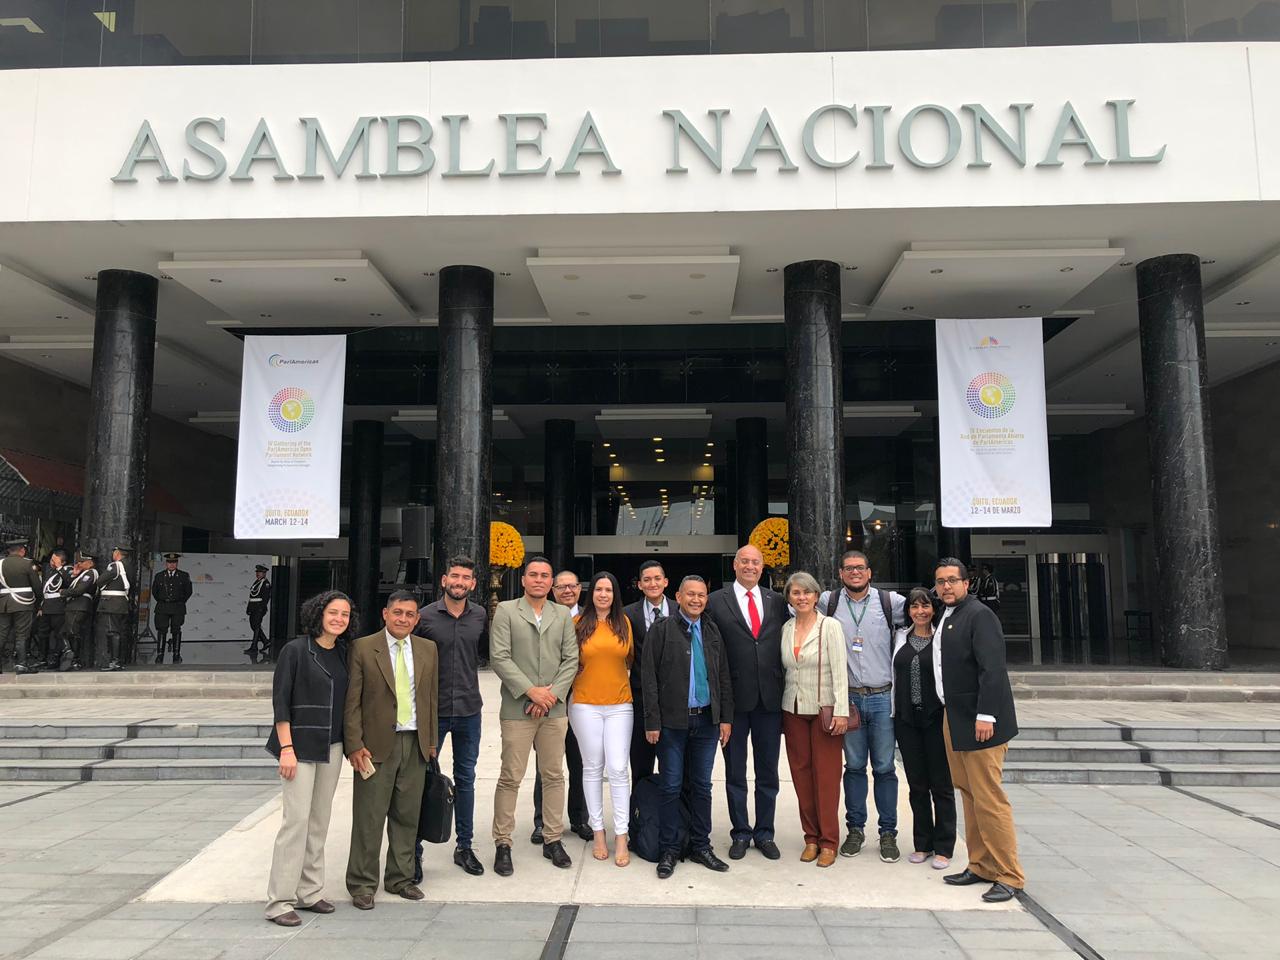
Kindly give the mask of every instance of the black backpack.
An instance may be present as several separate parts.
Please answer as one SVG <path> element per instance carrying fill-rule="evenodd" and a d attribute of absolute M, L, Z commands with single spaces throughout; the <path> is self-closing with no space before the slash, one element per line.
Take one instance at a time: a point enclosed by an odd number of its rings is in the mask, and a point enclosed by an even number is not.
<path fill-rule="evenodd" d="M 660 840 L 660 817 L 662 798 L 658 775 L 651 775 L 637 782 L 632 790 L 628 841 L 631 851 L 644 860 L 655 863 L 659 861 L 662 851 Z M 682 860 L 688 854 L 690 814 L 686 799 L 682 794 L 679 805 L 681 820 L 679 839 L 679 855 Z"/>
<path fill-rule="evenodd" d="M 875 588 L 880 599 L 883 614 L 885 621 L 889 626 L 892 635 L 893 631 L 905 624 L 894 622 L 892 608 L 892 598 L 898 596 L 895 592 Z M 842 588 L 830 591 L 825 615 L 834 617 L 838 609 Z"/>

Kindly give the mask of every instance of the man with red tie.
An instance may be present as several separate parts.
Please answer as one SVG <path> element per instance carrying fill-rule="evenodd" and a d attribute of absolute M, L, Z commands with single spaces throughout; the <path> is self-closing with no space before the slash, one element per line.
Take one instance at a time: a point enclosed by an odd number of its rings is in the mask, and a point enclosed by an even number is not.
<path fill-rule="evenodd" d="M 781 595 L 759 584 L 764 568 L 762 554 L 755 546 L 743 545 L 733 558 L 735 581 L 711 594 L 706 611 L 725 641 L 731 671 L 734 700 L 731 737 L 723 749 L 726 766 L 726 791 L 732 828 L 729 855 L 733 860 L 742 860 L 752 843 L 770 861 L 781 857 L 774 839 L 774 816 L 779 784 L 778 769 L 782 729 L 781 699 L 785 681 L 781 656 L 781 629 L 790 612 Z M 747 765 L 748 741 L 755 762 L 754 824 L 748 810 Z"/>

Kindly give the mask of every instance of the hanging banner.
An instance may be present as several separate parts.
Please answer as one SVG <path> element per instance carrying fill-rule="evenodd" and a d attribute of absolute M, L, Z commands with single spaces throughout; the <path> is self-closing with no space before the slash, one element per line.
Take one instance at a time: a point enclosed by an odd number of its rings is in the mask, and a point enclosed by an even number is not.
<path fill-rule="evenodd" d="M 248 336 L 244 341 L 234 532 L 239 539 L 338 538 L 346 336 Z"/>
<path fill-rule="evenodd" d="M 1053 524 L 1048 460 L 1042 324 L 1040 317 L 984 320 L 936 320 L 940 444 L 941 524 L 947 527 L 1047 527 Z"/>

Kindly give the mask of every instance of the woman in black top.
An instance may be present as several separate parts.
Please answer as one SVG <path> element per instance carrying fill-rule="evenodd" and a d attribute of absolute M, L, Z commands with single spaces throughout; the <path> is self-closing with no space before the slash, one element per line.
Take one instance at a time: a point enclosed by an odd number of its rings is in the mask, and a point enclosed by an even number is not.
<path fill-rule="evenodd" d="M 949 866 L 956 838 L 956 806 L 943 735 L 943 704 L 937 679 L 941 661 L 933 629 L 935 609 L 928 591 L 917 587 L 909 593 L 907 604 L 911 624 L 896 631 L 892 664 L 892 688 L 891 700 L 896 736 L 909 788 L 909 800 L 913 816 L 914 851 L 908 858 L 911 863 L 922 863 L 932 855 L 932 868 L 942 870 Z"/>
<path fill-rule="evenodd" d="M 275 843 L 268 887 L 267 920 L 289 928 L 302 924 L 297 909 L 332 914 L 335 906 L 321 897 L 324 885 L 324 850 L 334 793 L 343 764 L 343 714 L 347 688 L 347 645 L 357 627 L 351 600 L 342 592 L 330 591 L 309 599 L 301 608 L 300 622 L 304 635 L 289 642 L 281 650 L 273 676 L 274 727 L 265 748 L 279 759 L 279 774 L 283 782 L 283 820 Z"/>

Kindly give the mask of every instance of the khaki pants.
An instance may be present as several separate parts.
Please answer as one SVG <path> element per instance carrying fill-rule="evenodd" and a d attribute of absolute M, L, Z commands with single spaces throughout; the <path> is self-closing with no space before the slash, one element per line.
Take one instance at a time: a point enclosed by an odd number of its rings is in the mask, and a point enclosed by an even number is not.
<path fill-rule="evenodd" d="M 381 836 L 385 823 L 388 846 L 382 887 L 393 895 L 413 882 L 418 823 L 425 783 L 426 761 L 422 755 L 416 731 L 396 732 L 390 754 L 383 763 L 377 765 L 374 775 L 366 779 L 355 773 L 354 782 L 351 843 L 345 884 L 351 895 L 374 894 L 377 888 Z"/>
<path fill-rule="evenodd" d="M 332 802 L 339 776 L 344 762 L 343 743 L 331 744 L 328 763 L 299 762 L 294 779 L 283 781 L 283 820 L 275 842 L 267 893 L 268 899 L 265 915 L 269 919 L 283 915 L 300 906 L 310 906 L 320 899 L 324 888 L 324 848 L 330 821 Z"/>
<path fill-rule="evenodd" d="M 538 769 L 543 783 L 543 829 L 544 843 L 556 842 L 562 838 L 565 801 L 564 749 L 568 722 L 567 715 L 555 718 L 501 720 L 501 768 L 495 791 L 493 833 L 495 845 L 511 845 L 519 787 L 526 773 L 530 747 L 536 751 Z"/>
<path fill-rule="evenodd" d="M 1008 748 L 1007 743 L 999 746 L 971 751 L 953 751 L 948 721 L 944 713 L 943 731 L 948 763 L 955 790 L 960 793 L 963 801 L 965 836 L 969 859 L 968 870 L 985 879 L 1005 884 L 1015 889 L 1023 889 L 1026 882 L 1017 855 L 1016 831 L 1010 803 L 1002 786 L 1002 767 Z"/>

